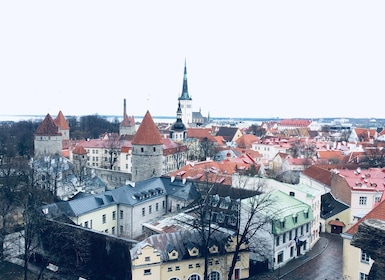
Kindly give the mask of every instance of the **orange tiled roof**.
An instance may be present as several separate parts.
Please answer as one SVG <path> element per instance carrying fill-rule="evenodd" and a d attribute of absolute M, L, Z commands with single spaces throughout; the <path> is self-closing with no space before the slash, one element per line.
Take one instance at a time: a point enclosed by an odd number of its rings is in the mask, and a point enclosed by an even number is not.
<path fill-rule="evenodd" d="M 87 154 L 87 152 L 83 146 L 81 145 L 77 145 L 73 151 L 73 154 L 83 155 Z"/>
<path fill-rule="evenodd" d="M 56 125 L 60 127 L 61 130 L 68 130 L 70 129 L 68 124 L 61 110 L 58 114 L 54 121 Z"/>
<path fill-rule="evenodd" d="M 348 234 L 354 235 L 358 230 L 359 225 L 365 220 L 368 219 L 376 219 L 380 220 L 385 221 L 385 200 L 383 200 L 355 224 L 349 228 L 346 232 Z"/>
<path fill-rule="evenodd" d="M 326 150 L 322 151 L 318 151 L 319 158 L 324 159 L 329 159 L 327 160 L 333 159 L 337 159 L 341 161 L 344 159 L 344 155 L 338 150 Z"/>
<path fill-rule="evenodd" d="M 38 128 L 37 129 L 35 133 L 35 135 L 42 136 L 58 136 L 63 135 L 59 132 L 58 131 L 58 127 L 55 123 L 50 114 L 47 114 L 45 118 Z"/>
<path fill-rule="evenodd" d="M 163 145 L 163 140 L 156 125 L 155 124 L 151 115 L 148 110 L 147 111 L 134 137 L 131 143 L 134 145 Z"/>
<path fill-rule="evenodd" d="M 259 139 L 259 138 L 252 134 L 245 134 L 236 140 L 238 147 L 243 148 L 251 148 L 253 143 L 258 141 Z"/>

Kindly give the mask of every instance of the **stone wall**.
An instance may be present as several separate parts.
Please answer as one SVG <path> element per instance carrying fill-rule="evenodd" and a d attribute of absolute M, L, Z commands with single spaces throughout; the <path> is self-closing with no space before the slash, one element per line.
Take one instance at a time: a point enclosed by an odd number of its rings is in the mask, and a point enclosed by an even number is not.
<path fill-rule="evenodd" d="M 357 233 L 353 237 L 351 244 L 352 245 L 359 248 L 369 255 L 374 262 L 371 268 L 369 276 L 369 280 L 381 280 L 385 279 L 385 256 L 384 252 L 385 238 L 385 221 L 372 219 L 367 219 L 360 224 Z"/>

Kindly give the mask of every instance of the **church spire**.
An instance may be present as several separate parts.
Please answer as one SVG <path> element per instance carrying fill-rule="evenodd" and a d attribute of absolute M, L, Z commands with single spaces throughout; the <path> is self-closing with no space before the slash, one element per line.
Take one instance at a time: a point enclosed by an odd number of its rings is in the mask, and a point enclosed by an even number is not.
<path fill-rule="evenodd" d="M 187 74 L 186 59 L 185 60 L 184 71 L 183 82 L 182 93 L 180 97 L 179 96 L 179 100 L 191 100 L 191 96 L 190 98 L 188 91 Z"/>

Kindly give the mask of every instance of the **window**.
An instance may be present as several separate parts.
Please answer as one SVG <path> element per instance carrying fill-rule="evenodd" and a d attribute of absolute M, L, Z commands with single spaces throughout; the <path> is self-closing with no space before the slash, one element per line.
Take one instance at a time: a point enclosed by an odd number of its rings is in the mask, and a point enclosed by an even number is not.
<path fill-rule="evenodd" d="M 165 201 L 162 201 L 162 208 L 165 209 Z"/>
<path fill-rule="evenodd" d="M 199 268 L 200 266 L 200 264 L 198 263 L 196 263 L 196 268 Z"/>
<path fill-rule="evenodd" d="M 150 257 L 148 256 L 146 256 L 145 259 L 146 262 L 150 261 Z"/>
<path fill-rule="evenodd" d="M 192 263 L 191 265 L 190 263 L 188 266 L 189 269 L 192 269 L 193 267 Z"/>
<path fill-rule="evenodd" d="M 177 271 L 181 270 L 180 269 L 180 266 L 176 266 L 175 269 Z"/>
<path fill-rule="evenodd" d="M 209 280 L 220 280 L 220 276 L 219 272 L 215 271 L 214 271 L 210 273 L 208 277 Z"/>
<path fill-rule="evenodd" d="M 121 225 L 119 229 L 120 230 L 120 234 L 123 234 L 124 230 L 124 227 Z"/>
<path fill-rule="evenodd" d="M 235 268 L 234 275 L 234 279 L 236 280 L 240 279 L 240 270 L 238 267 L 236 270 Z"/>
<path fill-rule="evenodd" d="M 149 214 L 153 213 L 152 212 L 152 207 L 153 206 L 149 205 Z"/>
<path fill-rule="evenodd" d="M 151 275 L 151 269 L 144 269 L 144 275 Z"/>
<path fill-rule="evenodd" d="M 295 197 L 295 192 L 290 191 L 289 194 L 290 196 Z"/>
<path fill-rule="evenodd" d="M 297 216 L 293 216 L 293 222 L 296 223 L 298 222 L 298 217 Z"/>
<path fill-rule="evenodd" d="M 159 211 L 159 203 L 156 203 L 156 211 Z"/>
<path fill-rule="evenodd" d="M 306 233 L 310 232 L 309 231 L 309 224 L 310 223 L 306 224 Z"/>
<path fill-rule="evenodd" d="M 124 213 L 123 210 L 120 210 L 120 219 L 123 219 L 124 214 L 123 216 Z"/>
<path fill-rule="evenodd" d="M 292 240 L 292 230 L 290 230 L 289 233 L 289 240 Z"/>
<path fill-rule="evenodd" d="M 88 222 L 87 220 L 84 224 L 85 227 L 88 228 Z"/>
<path fill-rule="evenodd" d="M 369 279 L 367 274 L 360 272 L 359 276 L 359 280 L 368 280 Z"/>
<path fill-rule="evenodd" d="M 115 235 L 115 227 L 112 227 L 112 234 Z"/>
<path fill-rule="evenodd" d="M 143 153 L 144 152 L 144 148 L 142 146 L 141 148 L 141 152 Z"/>
<path fill-rule="evenodd" d="M 278 263 L 282 263 L 283 261 L 283 251 L 282 251 L 278 253 Z"/>
<path fill-rule="evenodd" d="M 300 229 L 300 232 L 302 236 L 304 232 L 303 224 Z"/>
<path fill-rule="evenodd" d="M 112 214 L 112 219 L 115 220 L 116 220 L 116 211 L 113 211 Z"/>
<path fill-rule="evenodd" d="M 166 271 L 170 272 L 173 271 L 172 268 L 173 267 L 168 267 L 168 270 Z"/>
<path fill-rule="evenodd" d="M 105 224 L 106 222 L 106 216 L 104 213 L 102 216 L 102 223 Z"/>
<path fill-rule="evenodd" d="M 142 211 L 142 216 L 145 216 L 145 208 L 143 206 Z"/>
<path fill-rule="evenodd" d="M 359 199 L 359 205 L 366 205 L 367 203 L 367 197 L 360 196 Z"/>
<path fill-rule="evenodd" d="M 361 250 L 361 259 L 360 257 L 361 262 L 365 263 L 369 263 L 370 258 L 368 254 L 365 252 Z"/>
<path fill-rule="evenodd" d="M 294 253 L 294 247 L 290 247 L 290 257 L 293 257 Z"/>
<path fill-rule="evenodd" d="M 285 243 L 286 241 L 286 233 L 283 233 L 283 238 L 282 242 Z"/>
<path fill-rule="evenodd" d="M 201 280 L 201 278 L 198 274 L 194 274 L 192 275 L 187 279 L 190 280 Z"/>
<path fill-rule="evenodd" d="M 276 246 L 280 246 L 279 245 L 280 241 L 279 243 L 280 239 L 278 235 L 276 238 Z"/>

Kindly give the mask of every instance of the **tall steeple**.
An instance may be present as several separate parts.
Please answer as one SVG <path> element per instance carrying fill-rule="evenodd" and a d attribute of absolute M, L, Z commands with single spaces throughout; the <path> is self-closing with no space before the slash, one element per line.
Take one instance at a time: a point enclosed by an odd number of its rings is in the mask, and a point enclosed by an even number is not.
<path fill-rule="evenodd" d="M 180 97 L 177 99 L 182 100 L 191 100 L 191 97 L 189 95 L 188 90 L 187 73 L 186 60 L 185 58 L 184 71 L 183 80 L 182 93 Z"/>
<path fill-rule="evenodd" d="M 181 96 L 178 98 L 182 112 L 182 122 L 186 125 L 188 126 L 188 124 L 192 123 L 192 99 L 189 94 L 188 90 L 187 75 L 187 71 L 186 60 L 185 58 L 184 68 L 183 83 Z"/>

